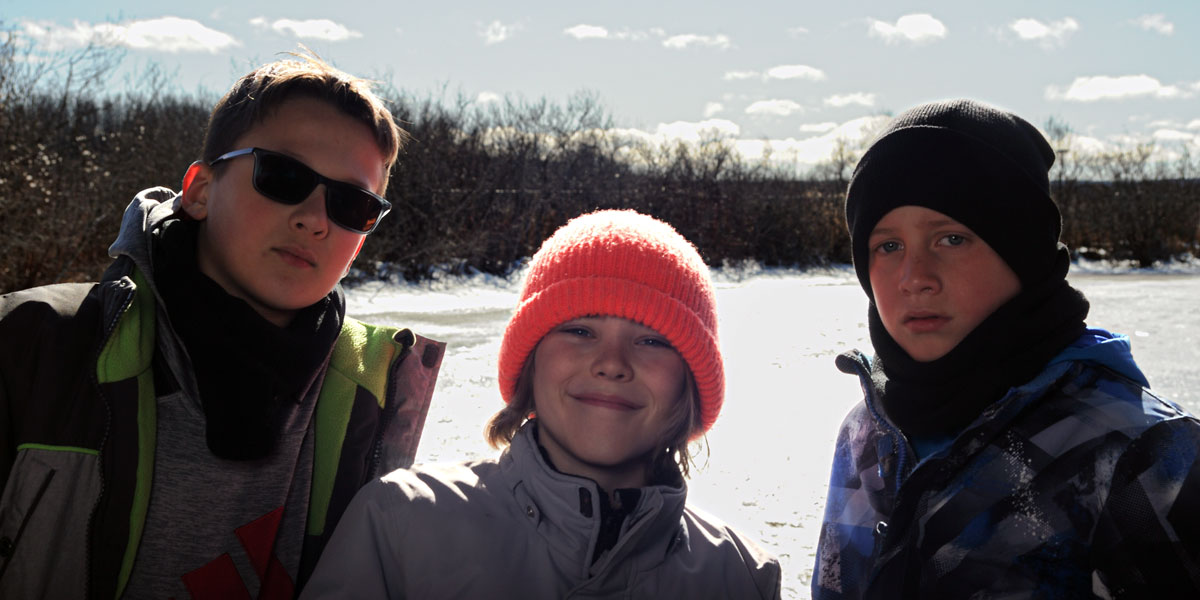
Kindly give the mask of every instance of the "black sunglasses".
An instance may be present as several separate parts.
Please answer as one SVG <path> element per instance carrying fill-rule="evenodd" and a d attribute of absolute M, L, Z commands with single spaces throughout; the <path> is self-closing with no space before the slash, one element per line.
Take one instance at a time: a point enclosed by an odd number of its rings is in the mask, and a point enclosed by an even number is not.
<path fill-rule="evenodd" d="M 326 212 L 331 221 L 346 229 L 359 233 L 368 234 L 374 230 L 379 220 L 391 210 L 391 204 L 379 195 L 354 185 L 325 177 L 298 160 L 283 154 L 255 147 L 230 151 L 208 163 L 210 167 L 231 159 L 253 153 L 255 161 L 252 180 L 255 190 L 274 201 L 289 205 L 301 204 L 318 184 L 326 185 L 325 200 Z"/>

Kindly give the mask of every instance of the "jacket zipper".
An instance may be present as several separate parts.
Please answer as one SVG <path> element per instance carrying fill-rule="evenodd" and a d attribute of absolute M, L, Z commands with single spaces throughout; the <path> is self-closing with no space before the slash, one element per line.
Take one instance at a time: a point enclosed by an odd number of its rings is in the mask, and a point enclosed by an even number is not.
<path fill-rule="evenodd" d="M 87 535 L 84 553 L 84 568 L 85 572 L 84 587 L 84 598 L 92 598 L 92 571 L 91 556 L 93 545 L 95 518 L 107 492 L 107 482 L 104 470 L 104 451 L 112 426 L 112 410 L 111 403 L 105 395 L 94 368 L 90 375 L 98 397 L 104 403 L 106 416 L 104 430 L 98 450 L 98 470 L 100 485 L 100 490 L 89 516 L 87 524 Z M 106 326 L 91 364 L 97 364 L 100 354 L 115 330 L 118 322 L 125 315 L 132 304 L 136 290 L 131 280 L 124 301 Z"/>
<path fill-rule="evenodd" d="M 399 406 L 391 406 L 394 396 L 398 378 L 395 373 L 411 353 L 411 349 L 406 348 L 388 373 L 384 402 L 384 408 L 376 434 L 373 446 L 371 459 L 366 476 L 361 483 L 365 483 L 384 474 L 378 473 L 382 452 L 383 438 L 386 430 L 395 414 L 399 410 Z"/>
<path fill-rule="evenodd" d="M 869 367 L 867 375 L 861 370 L 865 366 L 863 362 L 856 361 L 856 365 L 860 368 L 858 375 L 863 383 L 864 393 L 868 399 L 867 406 L 875 420 L 884 426 L 893 439 L 901 441 L 896 449 L 897 455 L 897 463 L 895 475 L 897 479 L 896 493 L 898 497 L 900 483 L 899 479 L 905 468 L 909 459 L 907 449 L 908 442 L 902 433 L 881 414 L 877 410 L 875 404 L 874 390 L 870 384 Z M 859 353 L 859 358 L 865 361 L 865 356 Z"/>

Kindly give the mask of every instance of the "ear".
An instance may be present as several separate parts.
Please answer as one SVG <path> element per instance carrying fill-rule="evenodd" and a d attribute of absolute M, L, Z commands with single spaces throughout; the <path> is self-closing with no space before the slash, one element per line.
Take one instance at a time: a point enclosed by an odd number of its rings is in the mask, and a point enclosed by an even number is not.
<path fill-rule="evenodd" d="M 188 216 L 197 221 L 203 221 L 207 216 L 207 203 L 213 177 L 213 171 L 211 167 L 202 161 L 196 161 L 190 165 L 183 179 L 183 184 L 181 196 L 181 207 Z"/>

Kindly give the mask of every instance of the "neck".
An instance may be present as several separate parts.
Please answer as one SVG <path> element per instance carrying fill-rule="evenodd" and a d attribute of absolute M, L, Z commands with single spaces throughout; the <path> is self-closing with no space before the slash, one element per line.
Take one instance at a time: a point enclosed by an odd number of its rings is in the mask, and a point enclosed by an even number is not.
<path fill-rule="evenodd" d="M 586 478 L 594 481 L 611 500 L 618 502 L 614 494 L 616 489 L 640 488 L 648 485 L 650 479 L 651 465 L 647 457 L 639 457 L 619 464 L 605 464 L 590 462 L 570 452 L 543 428 L 539 428 L 537 438 L 538 447 L 551 468 L 563 474 Z"/>

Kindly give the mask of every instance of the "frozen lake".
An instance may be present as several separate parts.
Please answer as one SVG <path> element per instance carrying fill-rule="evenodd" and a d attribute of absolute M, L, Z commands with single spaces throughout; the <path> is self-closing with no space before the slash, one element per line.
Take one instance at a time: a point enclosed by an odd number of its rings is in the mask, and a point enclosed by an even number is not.
<path fill-rule="evenodd" d="M 721 344 L 726 365 L 727 389 L 724 410 L 707 437 L 709 453 L 701 452 L 690 483 L 689 500 L 751 536 L 780 558 L 784 572 L 784 598 L 809 598 L 809 582 L 836 432 L 843 416 L 862 397 L 856 378 L 838 373 L 832 359 L 853 346 L 871 352 L 865 321 L 866 301 L 850 267 L 817 271 L 716 272 Z M 363 320 L 402 326 L 449 344 L 418 455 L 418 462 L 456 461 L 496 455 L 483 439 L 483 424 L 502 406 L 495 382 L 499 340 L 519 293 L 519 277 L 508 281 L 482 277 L 426 284 L 367 284 L 348 290 L 348 313 Z M 1198 414 L 1200 408 L 1200 310 L 1200 274 L 1151 272 L 1099 273 L 1074 268 L 1070 279 L 1093 303 L 1087 323 L 1130 335 L 1135 356 L 1156 391 Z"/>

